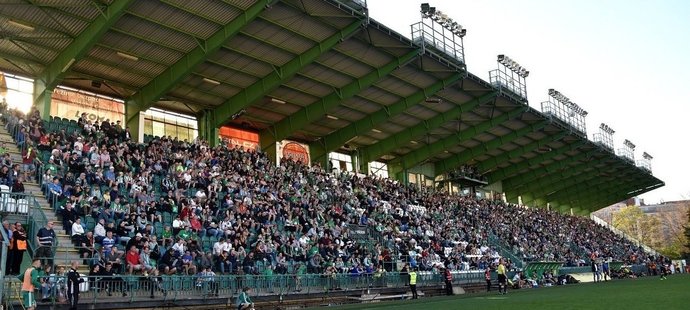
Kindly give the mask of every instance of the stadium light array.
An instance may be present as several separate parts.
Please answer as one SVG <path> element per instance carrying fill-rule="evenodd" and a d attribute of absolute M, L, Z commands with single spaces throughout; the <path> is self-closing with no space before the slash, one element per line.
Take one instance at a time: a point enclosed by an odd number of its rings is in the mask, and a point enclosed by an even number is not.
<path fill-rule="evenodd" d="M 515 61 L 507 56 L 506 56 L 502 54 L 497 56 L 497 60 L 499 63 L 503 65 L 508 69 L 512 71 L 522 77 L 525 78 L 529 75 L 529 71 L 520 65 Z"/>
<path fill-rule="evenodd" d="M 643 155 L 642 155 L 644 159 L 649 160 L 653 159 L 653 156 L 652 156 L 646 152 L 643 152 Z"/>
<path fill-rule="evenodd" d="M 634 150 L 636 147 L 636 145 L 627 139 L 625 139 L 623 144 L 627 147 L 634 151 Z"/>
<path fill-rule="evenodd" d="M 560 92 L 553 89 L 549 89 L 549 96 L 550 96 L 562 104 L 573 112 L 583 117 L 588 115 L 588 112 L 583 109 L 561 93 Z"/>
<path fill-rule="evenodd" d="M 526 79 L 529 75 L 530 72 L 516 61 L 503 54 L 497 55 L 497 69 L 490 71 L 490 83 L 502 91 L 507 89 L 511 93 L 518 96 L 520 101 L 527 102 L 527 96 Z"/>
<path fill-rule="evenodd" d="M 439 10 L 436 10 L 436 8 L 429 5 L 429 3 L 421 3 L 421 11 L 423 18 L 429 18 L 435 21 L 442 26 L 461 38 L 465 36 L 467 32 L 462 26 L 451 18 L 448 17 L 448 15 Z"/>
<path fill-rule="evenodd" d="M 616 132 L 606 124 L 605 123 L 601 123 L 599 127 L 601 131 L 610 135 L 614 134 Z"/>
<path fill-rule="evenodd" d="M 417 44 L 426 52 L 428 47 L 429 52 L 434 53 L 442 52 L 458 61 L 450 63 L 458 69 L 458 71 L 466 71 L 463 41 L 463 37 L 467 34 L 467 30 L 459 23 L 451 18 L 444 12 L 432 6 L 428 3 L 421 3 L 420 10 L 421 20 L 411 25 L 411 39 Z"/>

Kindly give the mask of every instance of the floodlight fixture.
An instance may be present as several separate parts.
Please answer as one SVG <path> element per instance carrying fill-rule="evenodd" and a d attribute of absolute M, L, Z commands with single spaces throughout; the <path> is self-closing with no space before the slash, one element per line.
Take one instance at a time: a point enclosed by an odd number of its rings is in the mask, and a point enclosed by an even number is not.
<path fill-rule="evenodd" d="M 627 147 L 631 149 L 632 150 L 634 150 L 636 146 L 636 145 L 629 140 L 627 139 L 625 139 L 623 144 Z"/>
<path fill-rule="evenodd" d="M 119 51 L 115 53 L 120 57 L 130 60 L 134 61 L 138 61 L 140 59 L 137 57 L 123 52 L 119 52 Z"/>
<path fill-rule="evenodd" d="M 216 85 L 220 85 L 221 83 L 218 81 L 213 79 L 207 78 L 203 78 L 202 80 L 207 83 L 210 84 Z"/>
<path fill-rule="evenodd" d="M 271 98 L 270 101 L 275 103 L 282 104 L 286 104 L 286 101 L 275 98 Z"/>
<path fill-rule="evenodd" d="M 643 155 L 642 155 L 644 159 L 649 160 L 653 159 L 653 156 L 652 156 L 646 152 L 643 152 Z"/>
<path fill-rule="evenodd" d="M 18 28 L 20 28 L 29 31 L 34 31 L 35 29 L 33 26 L 25 24 L 24 23 L 12 20 L 8 20 L 7 23 Z"/>
<path fill-rule="evenodd" d="M 421 12 L 425 14 L 428 13 L 431 7 L 430 7 L 429 3 L 422 3 L 421 6 Z"/>
<path fill-rule="evenodd" d="M 599 128 L 604 132 L 611 135 L 615 133 L 615 130 L 614 130 L 606 124 L 605 123 L 601 123 Z"/>

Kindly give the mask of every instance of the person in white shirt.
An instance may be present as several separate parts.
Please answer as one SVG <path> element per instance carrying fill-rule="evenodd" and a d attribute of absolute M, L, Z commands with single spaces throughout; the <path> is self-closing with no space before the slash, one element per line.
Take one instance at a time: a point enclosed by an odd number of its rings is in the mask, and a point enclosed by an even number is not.
<path fill-rule="evenodd" d="M 81 226 L 81 218 L 79 217 L 78 216 L 74 223 L 72 223 L 72 242 L 75 242 L 75 244 L 81 244 L 81 239 L 84 235 L 84 226 Z"/>
<path fill-rule="evenodd" d="M 183 239 L 179 239 L 177 243 L 175 243 L 172 247 L 175 251 L 180 253 L 180 255 L 185 253 L 186 249 L 185 242 Z"/>
<path fill-rule="evenodd" d="M 97 243 L 101 243 L 103 239 L 104 239 L 106 235 L 106 231 L 104 226 L 105 224 L 105 219 L 100 219 L 99 221 L 94 228 L 94 232 L 95 240 Z"/>

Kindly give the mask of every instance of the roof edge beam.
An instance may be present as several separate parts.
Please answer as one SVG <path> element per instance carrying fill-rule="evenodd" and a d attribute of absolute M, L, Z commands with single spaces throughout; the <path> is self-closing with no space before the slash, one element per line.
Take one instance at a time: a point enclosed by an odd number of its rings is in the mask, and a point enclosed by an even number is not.
<path fill-rule="evenodd" d="M 214 109 L 214 126 L 219 127 L 223 125 L 229 117 L 246 108 L 289 79 L 309 64 L 347 38 L 362 28 L 363 20 L 357 20 L 328 38 L 289 61 L 266 76 L 238 93 Z"/>
<path fill-rule="evenodd" d="M 311 151 L 312 159 L 317 160 L 340 147 L 355 137 L 368 133 L 378 124 L 382 123 L 391 118 L 401 114 L 408 109 L 421 103 L 427 98 L 431 96 L 462 79 L 466 74 L 462 72 L 458 72 L 445 79 L 437 82 L 407 97 L 403 98 L 399 101 L 368 115 L 363 118 L 329 134 L 312 146 Z"/>
<path fill-rule="evenodd" d="M 265 8 L 276 0 L 263 0 L 256 3 L 243 12 L 242 14 L 223 26 L 206 40 L 200 43 L 191 51 L 184 55 L 178 60 L 153 79 L 127 100 L 127 105 L 137 105 L 139 110 L 143 111 L 151 107 L 160 97 L 166 93 L 191 73 L 194 69 L 222 47 L 226 43 L 237 34 L 248 24 L 264 11 Z"/>

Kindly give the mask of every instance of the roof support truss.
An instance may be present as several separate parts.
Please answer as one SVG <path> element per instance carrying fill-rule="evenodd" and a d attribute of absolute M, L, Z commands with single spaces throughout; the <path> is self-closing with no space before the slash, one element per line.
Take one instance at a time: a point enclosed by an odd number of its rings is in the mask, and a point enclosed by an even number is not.
<path fill-rule="evenodd" d="M 544 197 L 551 193 L 556 193 L 564 189 L 574 186 L 581 183 L 590 184 L 601 182 L 606 182 L 601 169 L 595 168 L 588 171 L 582 172 L 578 169 L 568 169 L 560 174 L 552 174 L 550 177 L 542 178 L 535 182 L 530 184 L 529 188 L 524 190 L 525 193 L 522 197 L 523 204 L 528 204 L 538 198 Z M 597 165 L 594 163 L 588 164 L 586 165 L 590 167 Z M 618 165 L 614 165 L 609 168 L 619 167 Z"/>
<path fill-rule="evenodd" d="M 592 208 L 598 205 L 602 206 L 604 202 L 614 203 L 633 196 L 636 194 L 630 191 L 641 192 L 645 192 L 645 190 L 640 188 L 647 181 L 632 178 L 620 183 L 613 182 L 609 179 L 607 184 L 596 189 L 596 192 L 592 194 L 593 188 L 577 189 L 573 189 L 571 194 L 569 196 L 549 198 L 550 201 L 557 205 L 569 207 L 576 204 L 593 212 Z"/>
<path fill-rule="evenodd" d="M 562 170 L 542 176 L 530 182 L 519 188 L 523 192 L 529 192 L 534 194 L 538 197 L 537 193 L 547 189 L 543 194 L 546 194 L 555 190 L 548 190 L 548 185 L 565 180 L 570 180 L 569 178 L 587 170 L 591 168 L 590 172 L 604 172 L 595 166 L 608 163 L 606 162 L 611 160 L 611 157 L 606 157 L 582 163 L 579 163 L 573 166 L 570 166 L 566 169 Z M 619 166 L 620 162 L 616 162 L 611 167 L 611 168 Z"/>
<path fill-rule="evenodd" d="M 522 185 L 533 181 L 541 177 L 546 174 L 555 172 L 569 167 L 570 164 L 583 160 L 596 153 L 593 149 L 592 151 L 581 153 L 563 160 L 555 161 L 542 167 L 537 168 L 515 176 L 505 180 L 503 182 L 504 191 L 518 189 Z"/>
<path fill-rule="evenodd" d="M 370 132 L 376 125 L 384 122 L 393 117 L 399 115 L 409 108 L 422 102 L 436 93 L 457 82 L 466 75 L 461 72 L 457 72 L 445 79 L 437 82 L 407 97 L 403 98 L 399 101 L 383 108 L 324 137 L 316 143 L 310 148 L 312 160 L 319 161 L 330 152 L 336 150 L 356 136 L 362 135 Z"/>
<path fill-rule="evenodd" d="M 45 88 L 51 90 L 55 88 L 59 83 L 71 66 L 91 49 L 100 39 L 105 32 L 124 14 L 126 10 L 135 0 L 124 0 L 122 1 L 115 1 L 107 7 L 104 14 L 100 15 L 84 29 L 80 35 L 73 39 L 69 46 L 54 59 L 45 69 L 38 78 L 43 81 Z"/>
<path fill-rule="evenodd" d="M 269 144 L 276 141 L 280 141 L 288 137 L 293 133 L 303 128 L 307 125 L 326 116 L 328 112 L 337 106 L 343 101 L 354 96 L 383 78 L 398 68 L 407 64 L 420 54 L 421 49 L 414 49 L 406 54 L 391 61 L 382 67 L 375 70 L 359 78 L 340 88 L 335 90 L 330 94 L 303 108 L 261 132 L 260 137 L 262 141 L 262 146 Z"/>
<path fill-rule="evenodd" d="M 159 75 L 154 78 L 129 99 L 127 105 L 136 105 L 139 111 L 144 111 L 150 107 L 163 95 L 179 83 L 187 76 L 199 65 L 218 50 L 248 24 L 253 20 L 269 5 L 276 0 L 261 0 L 250 7 L 240 15 L 217 31 L 206 40 L 200 41 L 198 45 L 191 51 L 183 56 L 176 62 L 167 68 Z M 128 120 L 134 115 L 128 115 Z"/>
<path fill-rule="evenodd" d="M 328 38 L 294 58 L 275 70 L 265 77 L 244 89 L 226 101 L 215 109 L 213 114 L 215 119 L 214 123 L 215 127 L 220 127 L 233 115 L 249 106 L 259 99 L 291 78 L 303 68 L 317 59 L 317 58 L 360 29 L 362 24 L 362 20 L 357 20 Z"/>
<path fill-rule="evenodd" d="M 506 121 L 522 114 L 526 109 L 524 106 L 519 108 L 506 112 L 491 119 L 486 120 L 476 125 L 464 130 L 460 131 L 453 135 L 448 136 L 433 143 L 419 147 L 419 148 L 389 162 L 389 169 L 395 173 L 411 168 L 440 153 L 447 149 L 455 147 L 460 142 L 470 139 L 495 127 Z"/>
<path fill-rule="evenodd" d="M 552 142 L 559 140 L 563 138 L 567 135 L 567 132 L 564 131 L 553 134 L 547 133 L 547 136 L 541 139 L 532 142 L 526 145 L 517 148 L 508 152 L 503 153 L 500 155 L 491 158 L 480 163 L 477 167 L 479 172 L 484 172 L 489 171 L 493 169 L 499 165 L 512 159 L 518 158 L 526 153 L 536 150 L 547 145 Z"/>
<path fill-rule="evenodd" d="M 633 175 L 635 175 L 635 172 L 630 172 L 616 177 L 600 178 L 592 182 L 582 182 L 556 192 L 545 196 L 544 199 L 549 202 L 556 201 L 562 201 L 560 202 L 589 197 L 595 197 L 600 194 L 609 195 L 613 194 L 617 191 L 611 191 L 621 186 L 621 183 L 615 182 L 615 180 L 624 179 Z M 645 181 L 639 179 L 631 181 L 631 184 L 638 184 Z"/>
<path fill-rule="evenodd" d="M 510 143 L 515 140 L 527 134 L 544 128 L 549 122 L 546 120 L 542 120 L 535 123 L 492 140 L 486 143 L 475 146 L 460 153 L 435 163 L 435 172 L 437 176 L 451 171 L 459 166 L 468 162 L 472 159 L 481 156 L 490 151 L 504 144 Z"/>
<path fill-rule="evenodd" d="M 426 133 L 439 127 L 451 120 L 456 119 L 463 113 L 471 110 L 478 106 L 494 99 L 498 93 L 495 91 L 491 92 L 459 105 L 444 113 L 439 114 L 426 121 L 423 121 L 411 127 L 405 129 L 382 140 L 377 143 L 366 147 L 360 150 L 360 154 L 362 157 L 360 164 L 362 167 L 395 149 L 395 148 L 403 145 L 409 142 L 414 138 L 422 136 Z"/>
<path fill-rule="evenodd" d="M 496 182 L 501 181 L 513 176 L 530 167 L 536 166 L 543 162 L 551 159 L 555 157 L 577 149 L 586 142 L 583 140 L 578 140 L 577 142 L 564 146 L 550 152 L 539 155 L 521 162 L 493 172 L 487 175 L 487 179 L 491 182 Z"/>

